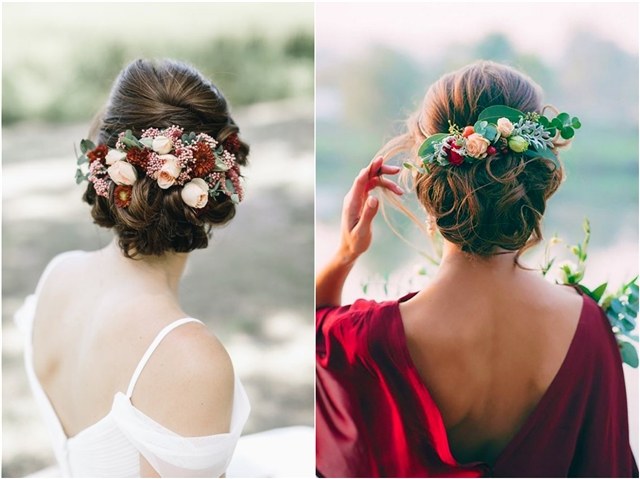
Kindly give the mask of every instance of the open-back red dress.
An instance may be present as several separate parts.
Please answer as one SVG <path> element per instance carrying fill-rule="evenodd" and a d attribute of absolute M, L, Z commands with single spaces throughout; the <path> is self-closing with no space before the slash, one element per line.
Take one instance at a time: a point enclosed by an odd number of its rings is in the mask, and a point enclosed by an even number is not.
<path fill-rule="evenodd" d="M 492 465 L 481 462 L 460 464 L 451 453 L 442 416 L 410 357 L 398 304 L 412 297 L 413 293 L 395 301 L 379 302 L 360 300 L 349 306 L 320 308 L 316 315 L 317 400 L 316 405 L 317 475 L 328 477 L 579 477 L 638 477 L 638 469 L 629 444 L 627 404 L 620 354 L 605 314 L 591 298 L 583 295 L 583 307 L 577 328 L 563 363 L 543 397 L 515 436 Z"/>

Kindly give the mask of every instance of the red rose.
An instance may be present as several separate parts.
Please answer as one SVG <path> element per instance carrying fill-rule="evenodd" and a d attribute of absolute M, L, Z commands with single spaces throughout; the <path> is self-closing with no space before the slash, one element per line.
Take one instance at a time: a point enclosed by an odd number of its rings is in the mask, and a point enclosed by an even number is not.
<path fill-rule="evenodd" d="M 460 155 L 454 148 L 448 150 L 447 155 L 449 163 L 455 166 L 460 166 L 464 161 L 464 156 Z"/>

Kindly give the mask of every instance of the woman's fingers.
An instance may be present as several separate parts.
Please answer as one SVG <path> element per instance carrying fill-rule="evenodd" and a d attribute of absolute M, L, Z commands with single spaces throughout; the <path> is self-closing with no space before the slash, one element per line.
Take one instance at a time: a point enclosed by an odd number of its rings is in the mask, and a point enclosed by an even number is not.
<path fill-rule="evenodd" d="M 376 187 L 380 187 L 388 189 L 394 193 L 399 196 L 404 194 L 404 191 L 394 182 L 388 179 L 383 177 L 378 176 L 371 179 L 367 185 L 367 191 L 372 189 Z"/>
<path fill-rule="evenodd" d="M 372 222 L 377 212 L 379 203 L 377 198 L 370 196 L 366 200 L 362 213 L 361 217 L 358 222 L 353 231 L 356 233 L 362 232 L 360 231 L 370 232 Z"/>

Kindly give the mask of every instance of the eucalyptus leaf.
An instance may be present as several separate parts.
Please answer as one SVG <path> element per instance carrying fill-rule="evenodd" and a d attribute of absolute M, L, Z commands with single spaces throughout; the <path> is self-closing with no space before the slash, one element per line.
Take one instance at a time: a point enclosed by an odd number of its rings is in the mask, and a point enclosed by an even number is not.
<path fill-rule="evenodd" d="M 221 161 L 217 159 L 216 158 L 214 171 L 220 171 L 224 172 L 229 170 L 230 169 L 226 164 Z"/>
<path fill-rule="evenodd" d="M 560 134 L 563 139 L 569 139 L 573 137 L 575 133 L 573 128 L 569 126 L 565 126 L 567 127 L 564 127 L 560 130 Z"/>
<path fill-rule="evenodd" d="M 239 203 L 239 198 L 238 194 L 233 193 L 230 197 L 233 202 L 237 204 Z"/>
<path fill-rule="evenodd" d="M 153 143 L 153 139 L 151 138 L 143 138 L 138 141 L 143 145 L 143 146 L 148 148 L 152 148 Z"/>
<path fill-rule="evenodd" d="M 503 118 L 507 118 L 513 123 L 517 122 L 521 117 L 524 117 L 524 113 L 516 109 L 502 105 L 495 105 L 484 109 L 479 115 L 478 118 L 479 121 L 483 120 L 489 123 L 497 123 L 498 119 Z"/>
<path fill-rule="evenodd" d="M 429 137 L 423 142 L 418 151 L 418 156 L 424 159 L 426 157 L 431 154 L 433 154 L 435 150 L 434 145 L 450 135 L 446 133 L 439 133 Z"/>
<path fill-rule="evenodd" d="M 227 191 L 231 192 L 233 195 L 236 191 L 235 190 L 235 188 L 231 180 L 227 178 L 225 181 L 225 184 Z"/>
<path fill-rule="evenodd" d="M 578 129 L 581 127 L 581 123 L 579 119 L 577 117 L 573 117 L 571 121 L 571 125 L 574 129 Z"/>
<path fill-rule="evenodd" d="M 90 151 L 96 148 L 95 144 L 90 140 L 86 139 L 82 139 L 80 143 L 80 148 L 82 153 L 85 154 L 89 151 Z"/>
<path fill-rule="evenodd" d="M 79 156 L 77 160 L 77 165 L 81 165 L 85 163 L 88 163 L 88 159 L 84 154 L 80 156 Z"/>
<path fill-rule="evenodd" d="M 561 112 L 563 113 L 558 114 L 556 118 L 561 122 L 563 126 L 568 125 L 570 124 L 571 120 L 571 118 L 569 114 L 565 112 Z"/>

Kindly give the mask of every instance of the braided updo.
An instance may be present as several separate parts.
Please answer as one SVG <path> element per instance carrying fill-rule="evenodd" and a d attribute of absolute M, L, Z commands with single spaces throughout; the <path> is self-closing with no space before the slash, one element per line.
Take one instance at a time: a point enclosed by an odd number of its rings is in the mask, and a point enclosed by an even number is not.
<path fill-rule="evenodd" d="M 162 129 L 178 124 L 187 132 L 206 133 L 222 144 L 231 143 L 238 165 L 246 165 L 249 146 L 237 138 L 238 128 L 229 113 L 226 100 L 216 86 L 187 64 L 170 60 L 155 62 L 139 59 L 128 65 L 116 79 L 103 114 L 99 117 L 90 136 L 98 143 L 114 148 L 120 132 L 131 130 L 134 136 L 140 137 L 143 130 L 152 127 Z M 82 198 L 93 207 L 91 211 L 95 223 L 106 228 L 115 228 L 122 251 L 128 258 L 137 255 L 161 255 L 167 252 L 187 252 L 207 246 L 212 226 L 225 224 L 235 216 L 235 204 L 228 196 L 221 194 L 209 200 L 204 208 L 195 210 L 185 204 L 180 195 L 180 186 L 162 190 L 154 179 L 144 176 L 133 184 L 130 205 L 126 208 L 119 208 L 114 204 L 112 190 L 107 198 L 97 195 L 93 185 L 90 181 Z"/>

